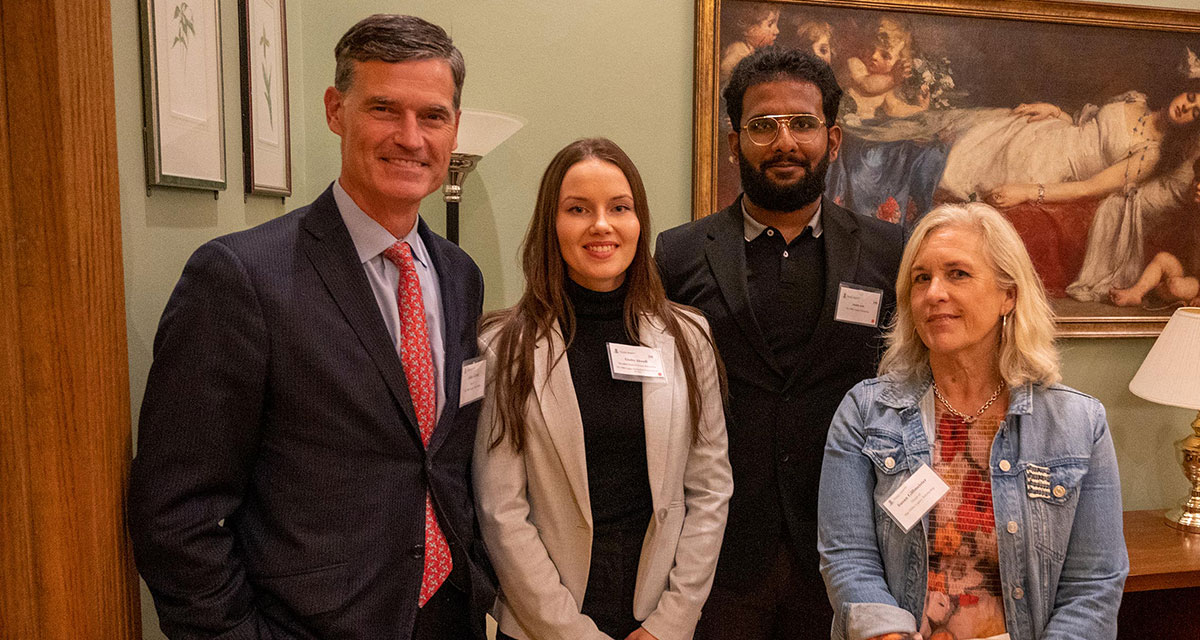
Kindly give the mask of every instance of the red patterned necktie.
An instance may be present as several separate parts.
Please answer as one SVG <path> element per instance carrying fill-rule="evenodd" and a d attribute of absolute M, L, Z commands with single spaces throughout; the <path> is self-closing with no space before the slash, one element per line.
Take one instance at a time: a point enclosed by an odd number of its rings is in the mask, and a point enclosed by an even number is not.
<path fill-rule="evenodd" d="M 420 435 L 424 446 L 428 447 L 434 428 L 437 389 L 420 285 L 410 245 L 401 240 L 384 251 L 384 256 L 396 265 L 400 274 L 398 293 L 398 302 L 401 331 L 400 345 L 401 361 L 417 419 Z M 424 566 L 418 606 L 422 608 L 448 577 L 453 567 L 449 547 L 434 513 L 430 494 L 427 490 L 425 513 Z"/>

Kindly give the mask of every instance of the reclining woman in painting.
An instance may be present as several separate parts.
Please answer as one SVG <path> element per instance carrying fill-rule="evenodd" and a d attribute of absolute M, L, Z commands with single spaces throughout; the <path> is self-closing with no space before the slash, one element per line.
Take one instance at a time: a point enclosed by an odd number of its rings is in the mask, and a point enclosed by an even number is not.
<path fill-rule="evenodd" d="M 690 640 L 710 589 L 723 536 L 732 484 L 723 411 L 724 377 L 703 315 L 668 301 L 650 254 L 649 215 L 643 182 L 629 157 L 610 140 L 588 139 L 572 143 L 557 154 L 545 172 L 522 252 L 526 289 L 516 306 L 487 315 L 482 324 L 479 350 L 486 356 L 487 381 L 474 457 L 475 490 L 480 527 L 501 586 L 496 612 L 501 640 Z"/>
<path fill-rule="evenodd" d="M 1034 640 L 1077 638 L 1110 640 L 1116 637 L 1116 618 L 1128 565 L 1122 529 L 1120 488 L 1113 444 L 1103 408 L 1097 400 L 1060 384 L 1052 312 L 1018 233 L 998 212 L 982 202 L 936 207 L 917 224 L 903 254 L 897 285 L 897 309 L 877 378 L 860 383 L 845 397 L 829 431 L 820 483 L 818 534 L 821 568 L 835 614 L 833 640 L 899 637 Z M 945 494 L 925 491 L 940 484 Z"/>
<path fill-rule="evenodd" d="M 1026 202 L 1056 202 L 1106 196 L 1162 172 L 1158 165 L 1164 149 L 1169 153 L 1193 143 L 1200 103 L 1194 90 L 1200 90 L 1200 84 L 1168 93 L 1153 108 L 1142 93 L 1128 92 L 1099 108 L 1089 105 L 1076 117 L 1049 103 L 1021 104 L 1006 116 L 987 120 L 974 125 L 955 140 L 940 187 L 948 196 L 965 201 L 970 193 L 977 193 L 995 206 L 1007 207 Z"/>
<path fill-rule="evenodd" d="M 1143 245 L 1145 227 L 1166 210 L 1182 202 L 1200 136 L 1200 82 L 1192 81 L 1150 103 L 1144 94 L 1130 92 L 1098 109 L 1086 107 L 1077 119 L 1052 104 L 1041 103 L 1020 105 L 1007 117 L 982 122 L 964 132 L 951 149 L 938 190 L 950 200 L 965 200 L 974 192 L 996 207 L 1007 208 L 1023 203 L 1048 204 L 1091 199 L 1100 200 L 1091 223 L 1081 269 L 1065 292 L 1081 301 L 1105 301 L 1111 288 L 1132 286 L 1144 266 Z"/>

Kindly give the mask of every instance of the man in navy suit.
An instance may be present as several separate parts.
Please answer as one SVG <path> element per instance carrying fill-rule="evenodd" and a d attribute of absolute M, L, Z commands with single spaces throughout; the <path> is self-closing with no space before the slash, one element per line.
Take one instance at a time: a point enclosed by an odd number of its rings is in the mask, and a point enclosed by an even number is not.
<path fill-rule="evenodd" d="M 476 323 L 482 307 L 482 274 L 464 251 L 432 233 L 418 215 L 419 202 L 443 182 L 456 141 L 464 66 L 462 56 L 442 29 L 417 18 L 376 14 L 353 26 L 338 43 L 335 85 L 324 94 L 328 125 L 341 139 L 341 175 L 315 202 L 261 226 L 210 241 L 192 255 L 161 319 L 141 414 L 130 492 L 130 525 L 138 567 L 153 593 L 163 631 L 171 638 L 272 639 L 308 638 L 417 639 L 484 638 L 484 611 L 492 604 L 493 582 L 477 533 L 470 489 L 470 463 L 479 406 L 475 385 L 461 385 L 476 372 Z"/>
<path fill-rule="evenodd" d="M 738 63 L 723 94 L 734 130 L 729 135 L 729 151 L 739 166 L 744 193 L 727 209 L 660 234 L 655 255 L 669 299 L 701 309 L 708 319 L 728 374 L 729 394 L 726 416 L 734 487 L 725 535 L 712 589 L 696 631 L 696 640 L 828 640 L 832 615 L 819 570 L 816 543 L 817 490 L 825 439 L 833 415 L 844 394 L 860 380 L 873 376 L 882 345 L 881 330 L 895 304 L 894 289 L 902 246 L 901 227 L 850 212 L 823 197 L 825 172 L 838 153 L 843 134 L 835 121 L 842 92 L 827 64 L 807 52 L 770 47 L 758 50 Z"/>

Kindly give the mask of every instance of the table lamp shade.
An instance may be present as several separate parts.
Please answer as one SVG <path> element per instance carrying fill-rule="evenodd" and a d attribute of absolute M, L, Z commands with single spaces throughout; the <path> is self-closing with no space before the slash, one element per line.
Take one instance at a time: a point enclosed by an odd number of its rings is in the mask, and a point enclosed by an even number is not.
<path fill-rule="evenodd" d="M 1176 310 L 1157 340 L 1129 385 L 1130 391 L 1141 398 L 1160 404 L 1181 407 L 1200 411 L 1200 307 L 1185 307 Z"/>
<path fill-rule="evenodd" d="M 524 125 L 524 120 L 512 115 L 491 111 L 463 108 L 461 112 L 458 134 L 458 146 L 455 150 L 456 154 L 484 156 L 511 136 Z"/>

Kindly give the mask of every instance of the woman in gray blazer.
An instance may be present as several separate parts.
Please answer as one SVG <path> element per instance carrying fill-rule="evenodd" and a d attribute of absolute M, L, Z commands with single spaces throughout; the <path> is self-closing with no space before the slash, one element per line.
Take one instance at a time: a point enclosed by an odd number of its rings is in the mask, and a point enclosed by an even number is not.
<path fill-rule="evenodd" d="M 526 290 L 516 306 L 490 314 L 482 323 L 480 349 L 486 360 L 486 388 L 474 457 L 475 496 L 481 531 L 501 585 L 495 612 L 502 639 L 533 640 L 689 640 L 712 582 L 732 486 L 723 413 L 724 376 L 703 316 L 667 300 L 649 251 L 649 215 L 643 183 L 633 163 L 619 147 L 604 138 L 575 141 L 557 154 L 544 174 L 523 249 Z"/>

